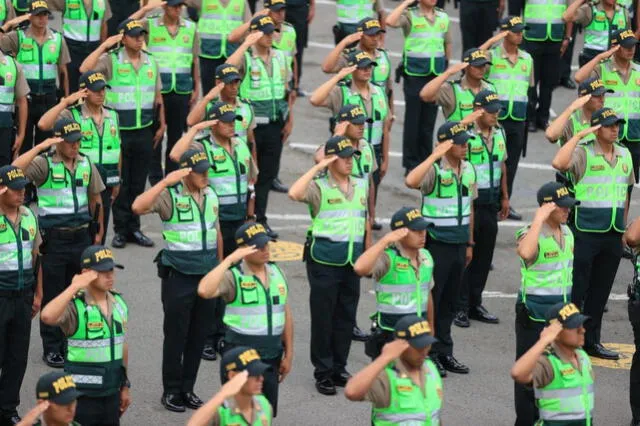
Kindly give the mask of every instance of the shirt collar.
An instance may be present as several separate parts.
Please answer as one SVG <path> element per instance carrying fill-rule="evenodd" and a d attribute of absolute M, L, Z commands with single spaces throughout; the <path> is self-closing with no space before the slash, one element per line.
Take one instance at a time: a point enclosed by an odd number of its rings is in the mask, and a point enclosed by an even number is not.
<path fill-rule="evenodd" d="M 84 291 L 84 300 L 87 305 L 96 305 L 95 300 L 89 291 Z M 115 302 L 115 298 L 111 292 L 107 292 L 107 298 L 108 304 L 111 304 Z"/>
<path fill-rule="evenodd" d="M 24 206 L 20 206 L 18 209 L 19 212 L 21 216 L 26 216 L 28 215 L 28 211 L 26 207 Z M 5 212 L 0 207 L 0 215 L 5 215 Z"/>
<path fill-rule="evenodd" d="M 340 186 L 336 179 L 333 176 L 328 170 L 327 172 L 327 176 L 328 182 L 330 187 L 334 188 L 338 188 Z M 356 182 L 349 176 L 348 178 L 350 186 L 355 186 Z"/>
<path fill-rule="evenodd" d="M 443 156 L 440 161 L 440 168 L 444 170 L 451 169 L 452 169 L 452 165 L 447 160 L 446 156 Z M 461 164 L 461 168 L 460 166 L 461 174 L 466 169 L 468 162 L 462 159 Z"/>
<path fill-rule="evenodd" d="M 239 414 L 241 415 L 240 411 L 237 407 L 237 403 L 235 398 L 230 398 L 225 401 L 225 406 L 234 414 Z M 253 410 L 253 418 L 248 421 L 255 421 L 262 412 L 262 408 L 255 397 L 252 398 Z"/>
<path fill-rule="evenodd" d="M 164 15 L 160 15 L 157 20 L 157 25 L 161 26 L 165 26 L 165 24 L 163 18 Z M 178 26 L 182 27 L 187 26 L 181 16 L 178 19 Z"/>
<path fill-rule="evenodd" d="M 593 142 L 594 151 L 596 155 L 604 155 L 604 153 L 599 143 L 595 142 Z M 617 144 L 613 144 L 613 152 L 616 157 L 622 157 L 623 153 L 619 146 Z"/>
<path fill-rule="evenodd" d="M 45 37 L 50 40 L 54 38 L 54 37 L 53 33 L 49 27 L 47 27 L 45 31 Z M 33 37 L 32 27 L 27 27 L 24 31 L 25 36 L 30 38 Z"/>
<path fill-rule="evenodd" d="M 498 45 L 497 47 L 499 54 L 500 52 L 500 57 L 504 59 L 508 59 L 508 54 L 502 45 Z M 524 53 L 521 48 L 517 48 L 517 54 L 518 58 L 524 58 Z"/>
<path fill-rule="evenodd" d="M 418 250 L 418 260 L 419 264 L 420 264 L 424 263 L 427 259 L 421 250 Z M 402 246 L 400 242 L 396 242 L 395 244 L 394 242 L 394 246 L 401 255 L 402 255 Z"/>

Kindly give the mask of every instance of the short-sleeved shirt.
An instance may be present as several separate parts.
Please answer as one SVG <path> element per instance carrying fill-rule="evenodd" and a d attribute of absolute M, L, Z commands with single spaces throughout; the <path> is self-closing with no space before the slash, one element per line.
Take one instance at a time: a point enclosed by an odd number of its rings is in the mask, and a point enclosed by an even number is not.
<path fill-rule="evenodd" d="M 365 397 L 366 400 L 372 403 L 373 407 L 379 409 L 389 407 L 391 400 L 391 396 L 390 381 L 386 370 L 382 370 L 374 380 Z M 419 386 L 424 396 L 425 393 L 426 383 L 426 369 L 422 365 L 420 375 L 420 383 L 413 383 Z M 408 369 L 401 360 L 397 360 L 394 365 L 398 371 L 398 374 L 408 376 Z"/>
<path fill-rule="evenodd" d="M 592 5 L 591 1 L 580 6 L 577 11 L 575 17 L 574 23 L 579 24 L 583 27 L 586 27 L 593 19 Z M 602 3 L 598 2 L 595 7 L 599 12 L 604 10 Z M 626 26 L 629 27 L 631 26 L 628 13 L 626 13 Z M 616 9 L 621 10 L 625 8 L 616 4 Z"/>
<path fill-rule="evenodd" d="M 21 64 L 14 60 L 16 67 L 16 72 L 17 74 L 16 79 L 16 83 L 14 88 L 15 94 L 16 99 L 24 97 L 30 93 L 30 88 L 26 80 Z M 0 51 L 0 62 L 5 64 L 7 60 L 5 55 Z"/>
<path fill-rule="evenodd" d="M 339 58 L 337 62 L 332 71 L 337 73 L 339 71 L 343 68 L 347 67 L 349 62 L 349 57 L 353 51 L 353 49 L 345 49 Z M 385 86 L 388 91 L 392 90 L 393 86 L 391 73 L 386 81 Z M 384 54 L 380 50 L 376 49 L 374 55 L 374 59 L 379 65 L 379 58 Z"/>
<path fill-rule="evenodd" d="M 67 0 L 47 0 L 47 3 L 50 10 L 60 11 L 64 14 L 66 8 Z M 99 0 L 99 2 L 102 2 L 105 8 L 104 16 L 102 20 L 104 24 L 113 16 L 111 9 L 110 2 L 106 0 Z M 93 15 L 93 0 L 83 0 L 84 8 L 88 17 Z"/>
<path fill-rule="evenodd" d="M 163 16 L 153 16 L 142 20 L 142 24 L 144 28 L 147 32 L 145 36 L 146 43 L 149 44 L 149 20 L 156 20 L 158 26 L 164 26 Z M 197 57 L 200 53 L 200 49 L 199 34 L 196 30 L 194 38 L 192 42 L 192 56 Z M 186 26 L 185 19 L 181 17 L 179 20 L 178 25 L 182 27 Z M 171 37 L 175 39 L 177 35 L 177 31 L 174 33 L 168 31 Z"/>
<path fill-rule="evenodd" d="M 14 223 L 7 215 L 7 220 L 12 224 L 14 231 L 17 235 L 21 235 L 17 232 L 20 228 L 20 224 L 23 216 L 28 216 L 28 209 L 24 206 L 19 206 L 19 214 L 17 218 L 18 220 Z M 39 230 L 36 234 L 34 242 L 33 251 L 37 251 L 42 242 L 41 236 Z M 5 213 L 0 207 L 0 216 L 5 215 Z"/>
<path fill-rule="evenodd" d="M 317 215 L 320 208 L 321 200 L 321 191 L 314 179 L 307 188 L 302 201 L 310 206 L 311 210 L 313 216 Z M 355 192 L 354 189 L 357 184 L 356 180 L 350 177 L 347 192 L 345 193 L 329 172 L 327 172 L 329 184 L 330 187 L 339 189 L 348 201 L 352 200 Z"/>
<path fill-rule="evenodd" d="M 247 179 L 250 181 L 254 181 L 258 176 L 259 171 L 253 158 L 254 157 L 250 157 L 248 167 L 247 166 L 248 172 Z M 200 140 L 195 140 L 190 144 L 189 149 L 193 149 L 201 151 L 206 152 L 205 146 Z M 244 143 L 236 138 L 231 138 L 231 145 L 232 151 L 230 155 L 235 158 L 235 153 L 236 145 Z M 213 141 L 213 137 L 214 136 L 210 135 L 211 140 Z"/>
<path fill-rule="evenodd" d="M 263 62 L 267 73 L 271 76 L 272 74 L 272 65 L 275 49 L 271 48 L 269 51 L 268 60 Z M 237 68 L 240 74 L 244 77 L 246 65 L 246 60 L 244 56 Z M 290 80 L 290 71 L 287 66 L 284 69 L 284 74 L 281 79 L 286 82 Z M 260 58 L 250 47 L 247 51 L 251 56 L 253 58 Z"/>
<path fill-rule="evenodd" d="M 193 8 L 200 12 L 202 7 L 202 0 L 185 0 L 185 5 Z M 244 8 L 243 21 L 248 23 L 252 18 L 252 13 L 248 1 L 247 1 Z M 231 0 L 218 0 L 218 2 L 223 9 L 229 4 Z"/>
<path fill-rule="evenodd" d="M 435 9 L 434 12 L 433 18 L 429 17 L 422 12 L 420 8 L 414 8 L 410 10 L 406 9 L 400 17 L 395 27 L 400 27 L 402 30 L 405 38 L 410 34 L 412 25 L 411 18 L 411 12 L 419 14 L 423 14 L 426 20 L 432 25 L 435 21 Z M 450 24 L 445 35 L 445 44 L 452 44 L 451 28 Z"/>
<path fill-rule="evenodd" d="M 14 30 L 0 37 L 0 48 L 5 52 L 11 53 L 13 55 L 17 55 L 19 50 L 18 35 L 17 31 Z M 58 65 L 66 65 L 71 61 L 69 51 L 64 37 L 62 37 L 60 54 L 58 60 Z M 32 27 L 27 27 L 24 31 L 24 35 L 27 37 L 34 37 L 34 40 L 39 41 L 33 36 Z M 45 37 L 50 40 L 54 37 L 52 30 L 47 28 Z"/>
<path fill-rule="evenodd" d="M 421 192 L 425 195 L 430 194 L 434 190 L 436 181 L 436 169 L 434 164 L 427 172 L 420 187 Z M 453 169 L 452 167 L 444 156 L 440 161 L 439 167 L 443 170 Z M 460 172 L 461 176 L 468 167 L 473 167 L 471 163 L 463 160 L 461 163 Z M 471 188 L 472 194 L 474 201 L 478 195 L 477 184 L 474 183 Z"/>
<path fill-rule="evenodd" d="M 543 355 L 539 357 L 532 373 L 533 379 L 533 386 L 536 388 L 543 388 L 548 385 L 553 381 L 554 377 L 553 366 L 552 368 L 551 363 L 546 355 Z M 567 359 L 557 350 L 554 351 L 563 362 L 571 362 Z M 582 373 L 582 366 L 579 361 L 576 368 Z M 592 369 L 592 378 L 595 379 L 594 374 Z M 551 348 L 555 347 L 552 343 Z"/>
<path fill-rule="evenodd" d="M 107 115 L 105 108 L 101 108 L 101 112 L 99 120 L 96 124 L 96 128 L 99 135 L 102 135 L 103 129 L 102 123 L 104 123 L 104 120 Z M 85 103 L 80 106 L 80 113 L 83 118 L 93 118 L 89 111 Z M 73 119 L 73 115 L 70 109 L 67 108 L 60 113 L 59 118 L 64 118 Z"/>
<path fill-rule="evenodd" d="M 586 119 L 581 108 L 574 112 L 566 123 L 564 127 L 562 132 L 562 136 L 559 138 L 562 144 L 568 142 L 574 135 L 575 130 L 573 123 L 572 117 L 576 119 L 583 125 L 590 125 L 590 120 Z"/>
<path fill-rule="evenodd" d="M 262 411 L 260 405 L 256 403 L 253 410 L 251 419 L 245 419 L 246 424 L 252 425 L 255 424 L 256 418 L 262 415 Z M 220 414 L 217 409 L 211 420 L 208 424 L 208 426 L 227 426 L 221 424 Z M 237 411 L 237 405 L 234 398 L 229 399 L 225 400 L 224 405 L 231 409 L 233 411 Z M 271 419 L 265 419 L 262 424 L 271 424 Z"/>
<path fill-rule="evenodd" d="M 500 126 L 491 128 L 487 137 L 479 129 L 476 124 L 475 131 L 475 135 L 481 138 L 489 151 L 493 151 L 493 143 L 496 132 L 500 131 L 501 127 Z M 505 151 L 503 160 L 505 163 L 508 158 L 508 153 L 509 152 Z M 505 142 L 506 144 L 506 139 Z"/>
<path fill-rule="evenodd" d="M 564 235 L 561 231 L 557 240 L 556 234 L 552 228 L 545 222 L 542 223 L 539 234 L 539 240 L 546 238 L 551 237 L 557 242 L 562 249 L 564 249 L 565 241 Z M 531 258 L 527 259 L 522 259 L 527 266 L 531 266 L 536 260 L 538 256 L 539 250 L 539 243 L 536 247 L 535 252 Z M 519 244 L 527 234 L 530 227 L 528 227 L 525 231 L 520 234 L 516 244 Z"/>
<path fill-rule="evenodd" d="M 324 101 L 323 106 L 328 108 L 335 117 L 343 106 L 342 86 L 335 86 L 330 92 L 328 96 Z M 360 94 L 364 108 L 368 116 L 372 117 L 373 104 L 372 106 L 373 97 L 372 95 L 375 89 L 375 85 L 369 82 L 369 92 L 365 95 Z M 391 119 L 390 112 L 385 119 L 385 125 L 386 127 Z"/>
<path fill-rule="evenodd" d="M 515 67 L 516 63 L 514 63 L 506 52 L 500 44 L 496 48 L 499 53 L 501 58 L 507 60 L 511 64 L 512 68 Z M 529 86 L 531 87 L 535 86 L 535 77 L 534 72 L 533 65 L 529 71 Z M 524 59 L 526 55 L 526 51 L 517 48 L 518 60 Z M 489 61 L 491 61 L 492 55 L 492 50 L 487 50 L 486 52 Z"/>
<path fill-rule="evenodd" d="M 158 214 L 163 221 L 166 221 L 170 219 L 173 213 L 173 203 L 171 194 L 169 190 L 165 188 L 155 200 L 152 206 L 151 211 Z M 195 193 L 189 192 L 185 184 L 183 185 L 181 193 L 183 195 L 191 195 L 199 206 L 200 210 L 203 210 L 204 197 L 206 189 L 202 189 Z"/>
<path fill-rule="evenodd" d="M 108 52 L 101 55 L 94 69 L 97 72 L 102 72 L 106 79 L 110 81 L 113 76 L 113 65 L 111 56 L 114 52 Z M 146 51 L 140 51 L 140 59 L 137 65 L 132 64 L 135 70 L 138 71 L 147 60 L 151 61 L 155 61 Z M 160 93 L 162 88 L 162 84 L 159 72 L 157 72 L 156 89 L 157 93 Z M 126 51 L 123 47 L 122 51 L 125 58 L 124 63 L 132 63 Z"/>
<path fill-rule="evenodd" d="M 223 299 L 227 304 L 234 301 L 236 297 L 236 284 L 234 276 L 232 270 L 227 270 L 224 274 L 223 278 L 217 290 L 215 297 L 219 297 Z M 265 282 L 261 283 L 267 290 L 269 287 L 269 273 L 265 273 Z M 243 264 L 241 269 L 244 271 L 249 271 L 248 267 Z M 280 270 L 283 275 L 286 282 L 286 277 L 284 277 L 284 273 Z"/>
<path fill-rule="evenodd" d="M 65 336 L 71 336 L 76 332 L 78 325 L 78 313 L 74 302 L 72 299 L 67 305 L 62 315 L 59 319 L 57 324 L 61 329 Z M 109 326 L 111 326 L 112 316 L 114 305 L 116 302 L 115 298 L 112 293 L 107 292 L 107 311 L 106 313 L 101 310 L 102 313 L 106 319 Z M 84 291 L 84 298 L 87 305 L 98 305 L 91 295 L 88 291 Z M 128 329 L 126 320 L 123 325 L 124 329 Z"/>
<path fill-rule="evenodd" d="M 610 58 L 610 59 L 604 61 L 597 65 L 590 74 L 590 78 L 595 78 L 602 79 L 601 67 L 604 66 L 608 72 L 615 72 L 619 75 L 622 82 L 626 85 L 628 82 L 631 75 L 632 66 L 630 66 L 626 74 L 616 67 L 614 60 Z M 606 81 L 604 86 L 607 86 Z M 607 88 L 612 88 L 611 86 Z"/>
<path fill-rule="evenodd" d="M 587 160 L 587 155 L 585 149 L 578 145 L 574 150 L 571 159 L 568 171 L 572 173 L 575 182 L 579 182 L 585 173 Z M 623 157 L 626 149 L 619 145 L 615 144 L 614 147 L 614 155 L 613 160 L 609 163 L 613 168 L 616 165 L 619 157 Z M 596 155 L 604 155 L 601 147 L 597 142 L 593 142 L 594 148 Z M 632 169 L 628 179 L 628 185 L 635 185 L 635 177 L 633 169 Z"/>
<path fill-rule="evenodd" d="M 47 158 L 43 155 L 39 155 L 31 162 L 24 172 L 25 176 L 39 188 L 46 180 L 49 174 L 49 168 Z M 105 186 L 97 169 L 95 164 L 91 163 L 91 168 L 92 170 L 88 188 L 88 192 L 92 195 L 98 194 L 105 190 Z M 62 162 L 62 159 L 56 151 L 51 157 L 53 163 L 57 163 Z M 73 174 L 75 171 L 75 166 L 76 162 L 74 160 L 74 170 L 67 169 Z M 67 142 L 59 142 L 63 144 Z"/>
<path fill-rule="evenodd" d="M 436 103 L 441 106 L 444 116 L 447 117 L 456 109 L 456 97 L 454 92 L 453 85 L 449 82 L 445 82 L 440 88 L 437 95 Z M 460 85 L 463 90 L 471 89 L 468 83 L 466 75 L 460 80 Z M 481 80 L 481 86 L 479 90 L 490 89 L 489 83 L 485 80 Z"/>
<path fill-rule="evenodd" d="M 372 271 L 372 277 L 375 281 L 379 281 L 384 275 L 388 273 L 391 266 L 391 261 L 390 257 L 385 250 L 376 260 L 374 267 Z M 417 261 L 421 265 L 425 264 L 428 261 L 421 251 L 418 251 Z M 404 256 L 402 246 L 398 243 L 393 244 L 397 250 Z M 429 283 L 429 290 L 433 290 L 434 282 L 432 278 Z M 413 262 L 409 263 L 416 273 L 416 276 L 418 276 L 418 271 L 414 266 Z"/>

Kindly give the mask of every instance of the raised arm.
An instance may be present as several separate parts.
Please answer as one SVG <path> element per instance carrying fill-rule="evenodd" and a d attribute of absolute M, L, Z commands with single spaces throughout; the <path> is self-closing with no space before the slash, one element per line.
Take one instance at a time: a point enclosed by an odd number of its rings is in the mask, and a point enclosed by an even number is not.
<path fill-rule="evenodd" d="M 308 187 L 311 182 L 317 174 L 338 158 L 337 156 L 333 155 L 323 159 L 312 167 L 291 186 L 288 193 L 290 199 L 297 201 L 301 201 L 303 200 Z"/>
<path fill-rule="evenodd" d="M 405 185 L 410 188 L 415 189 L 419 188 L 427 173 L 435 163 L 445 155 L 451 148 L 453 144 L 453 141 L 449 140 L 438 144 L 434 149 L 431 155 L 409 173 L 405 179 Z"/>
<path fill-rule="evenodd" d="M 311 94 L 310 99 L 310 103 L 314 106 L 323 106 L 329 95 L 332 89 L 344 78 L 351 73 L 356 70 L 357 66 L 353 65 L 341 69 L 338 73 L 334 75 L 327 81 L 320 86 Z"/>
<path fill-rule="evenodd" d="M 419 95 L 424 102 L 435 102 L 437 98 L 438 93 L 441 87 L 448 79 L 467 67 L 469 64 L 465 62 L 460 62 L 452 65 L 443 73 L 426 84 L 421 90 Z"/>
<path fill-rule="evenodd" d="M 588 102 L 592 95 L 590 94 L 580 97 L 575 100 L 554 120 L 551 123 L 545 131 L 545 136 L 551 143 L 555 143 L 562 135 L 564 129 L 572 114 L 584 106 Z"/>
<path fill-rule="evenodd" d="M 599 125 L 584 129 L 576 134 L 563 146 L 558 151 L 552 162 L 552 166 L 556 169 L 562 172 L 566 171 L 570 168 L 572 155 L 579 141 L 589 134 L 593 133 L 602 126 Z"/>

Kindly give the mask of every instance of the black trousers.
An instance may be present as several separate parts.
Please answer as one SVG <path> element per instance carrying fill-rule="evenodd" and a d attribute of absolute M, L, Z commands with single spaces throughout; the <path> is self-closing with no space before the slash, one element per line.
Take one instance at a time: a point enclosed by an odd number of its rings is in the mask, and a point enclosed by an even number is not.
<path fill-rule="evenodd" d="M 342 266 L 330 266 L 317 263 L 309 257 L 306 262 L 306 268 L 310 289 L 311 334 L 310 345 L 310 351 L 311 361 L 314 367 L 314 378 L 318 380 L 329 377 L 335 373 L 345 372 L 351 344 L 351 339 L 353 328 L 356 324 L 356 315 L 360 292 L 360 278 L 353 270 L 352 265 Z"/>
<path fill-rule="evenodd" d="M 523 11 L 524 11 L 524 7 L 525 1 L 523 0 L 508 0 L 508 14 L 512 16 L 521 16 Z"/>
<path fill-rule="evenodd" d="M 432 356 L 453 354 L 453 342 L 451 334 L 451 327 L 456 310 L 456 303 L 458 299 L 465 265 L 466 244 L 450 244 L 432 240 L 428 236 L 426 246 L 434 259 L 434 287 L 432 291 L 435 321 L 435 336 L 440 340 L 432 346 Z"/>
<path fill-rule="evenodd" d="M 632 328 L 634 337 L 635 351 L 632 360 L 630 372 L 630 386 L 629 390 L 630 404 L 634 423 L 635 422 L 640 421 L 640 301 L 629 300 L 628 305 L 628 310 L 629 318 Z"/>
<path fill-rule="evenodd" d="M 136 0 L 109 0 L 112 12 L 112 17 L 107 21 L 108 31 L 109 37 L 118 33 L 118 28 L 119 24 L 139 9 L 140 5 Z"/>
<path fill-rule="evenodd" d="M 460 0 L 460 27 L 462 34 L 463 53 L 468 49 L 478 47 L 492 36 L 494 30 L 498 24 L 498 0 L 482 1 Z"/>
<path fill-rule="evenodd" d="M 15 130 L 9 126 L 5 128 L 0 128 L 0 167 L 10 164 L 12 161 L 12 148 L 15 141 Z"/>
<path fill-rule="evenodd" d="M 69 85 L 69 92 L 73 93 L 79 90 L 79 78 L 81 74 L 79 70 L 82 63 L 90 53 L 97 49 L 100 44 L 99 42 L 80 42 L 69 39 L 65 37 L 65 41 L 69 51 L 71 62 L 67 64 L 67 68 Z"/>
<path fill-rule="evenodd" d="M 514 382 L 514 398 L 516 414 L 515 426 L 532 426 L 539 417 L 538 409 L 535 402 L 533 388 Z M 536 343 L 545 324 L 529 320 L 525 321 L 521 320 L 516 316 L 515 326 L 516 342 L 516 361 Z"/>
<path fill-rule="evenodd" d="M 199 57 L 200 69 L 200 76 L 202 85 L 203 95 L 204 96 L 214 87 L 215 83 L 215 69 L 226 61 L 227 57 L 223 56 L 219 58 L 215 59 L 207 58 L 201 56 Z"/>
<path fill-rule="evenodd" d="M 561 68 L 558 64 L 560 60 L 560 42 L 539 42 L 525 41 L 523 44 L 524 49 L 533 56 L 535 80 L 536 86 L 529 88 L 528 96 L 529 100 L 529 120 L 541 125 L 549 121 L 552 93 L 559 80 Z"/>
<path fill-rule="evenodd" d="M 496 205 L 484 205 L 474 204 L 474 241 L 476 245 L 473 249 L 473 255 L 472 260 L 463 275 L 463 279 L 458 302 L 458 310 L 467 311 L 471 308 L 476 307 L 482 304 L 482 293 L 486 285 L 492 261 L 498 230 L 498 225 L 497 214 L 498 210 Z"/>
<path fill-rule="evenodd" d="M 303 54 L 304 50 L 307 46 L 309 25 L 307 20 L 309 13 L 309 5 L 305 3 L 306 4 L 296 5 L 287 4 L 286 9 L 286 15 L 285 20 L 293 26 L 296 32 L 296 51 L 297 73 L 298 83 L 300 83 L 300 78 L 302 73 L 303 61 Z"/>
<path fill-rule="evenodd" d="M 513 188 L 513 184 L 524 145 L 525 135 L 525 121 L 502 120 L 500 123 L 504 129 L 506 140 L 507 158 L 506 162 L 507 176 L 507 184 L 509 196 L 511 196 Z"/>
<path fill-rule="evenodd" d="M 46 230 L 43 234 L 44 243 L 40 248 L 43 280 L 43 293 L 42 308 L 68 287 L 74 275 L 81 272 L 80 258 L 82 251 L 92 243 L 88 230 L 84 232 L 77 232 L 73 238 L 65 239 L 48 236 Z M 44 353 L 55 352 L 64 354 L 66 350 L 66 341 L 60 327 L 47 325 L 40 321 L 40 333 L 42 340 Z"/>
<path fill-rule="evenodd" d="M 244 220 L 230 221 L 223 221 L 219 221 L 223 242 L 223 253 L 225 258 L 232 253 L 237 247 L 235 236 L 236 230 L 246 222 Z"/>
<path fill-rule="evenodd" d="M 435 77 L 418 77 L 403 75 L 403 89 L 406 104 L 403 131 L 403 152 L 402 165 L 409 172 L 423 161 L 431 154 L 433 146 L 433 133 L 435 125 L 438 108 L 437 104 L 432 102 L 423 102 L 420 98 L 419 93 L 423 86 Z"/>
<path fill-rule="evenodd" d="M 55 94 L 45 95 L 37 95 L 31 94 L 28 103 L 28 115 L 25 136 L 22 146 L 20 150 L 20 154 L 25 153 L 33 147 L 54 134 L 50 131 L 43 131 L 38 128 L 37 124 L 41 117 L 50 109 L 57 104 L 57 97 Z"/>
<path fill-rule="evenodd" d="M 277 413 L 279 389 L 279 371 L 282 357 L 281 356 L 274 358 L 264 358 L 261 353 L 261 361 L 269 365 L 271 367 L 263 373 L 264 380 L 262 393 L 267 399 L 271 405 L 273 410 L 273 417 L 276 417 Z M 220 378 L 221 384 L 227 383 L 228 379 L 227 373 L 223 369 L 222 363 L 220 363 Z M 225 342 L 223 354 L 236 346 Z"/>
<path fill-rule="evenodd" d="M 0 295 L 0 390 L 0 419 L 16 414 L 16 409 L 20 404 L 20 390 L 27 366 L 31 326 L 31 311 L 34 293 L 30 288 L 12 293 Z"/>
<path fill-rule="evenodd" d="M 119 392 L 108 396 L 98 397 L 80 396 L 77 401 L 76 413 L 74 420 L 84 426 L 120 426 L 120 396 Z"/>
<path fill-rule="evenodd" d="M 162 158 L 163 142 L 159 143 L 153 150 L 151 164 L 149 170 L 149 181 L 151 185 L 156 185 L 166 174 L 178 169 L 178 164 L 169 158 L 169 154 L 175 144 L 181 137 L 186 127 L 186 120 L 189 110 L 188 105 L 191 94 L 179 94 L 172 92 L 162 95 L 164 104 L 166 131 L 166 145 L 164 157 L 164 173 L 162 165 Z"/>
<path fill-rule="evenodd" d="M 215 315 L 215 299 L 203 299 L 197 295 L 197 288 L 202 275 L 190 275 L 184 274 L 172 268 L 159 266 L 159 270 L 164 269 L 160 274 L 162 279 L 161 296 L 164 314 L 164 320 L 163 329 L 164 333 L 162 370 L 163 388 L 165 393 L 193 392 L 199 367 L 206 334 L 209 329 Z"/>
<path fill-rule="evenodd" d="M 636 183 L 638 183 L 640 176 L 639 177 L 640 155 L 640 142 L 631 142 L 625 139 L 619 140 L 624 146 L 628 148 L 631 154 Z"/>
<path fill-rule="evenodd" d="M 101 244 L 105 245 L 106 240 L 109 221 L 111 214 L 111 208 L 112 203 L 111 198 L 113 190 L 113 187 L 107 187 L 101 194 L 102 203 L 103 211 L 103 222 L 100 228 L 104 230 L 102 239 Z"/>
<path fill-rule="evenodd" d="M 142 129 L 132 130 L 120 130 L 121 140 L 122 163 L 121 174 L 122 182 L 119 195 L 113 204 L 114 232 L 120 234 L 127 235 L 140 229 L 140 218 L 132 212 L 131 207 L 136 197 L 144 192 L 153 148 L 153 134 L 152 127 L 150 126 Z"/>
<path fill-rule="evenodd" d="M 601 342 L 600 332 L 604 308 L 607 303 L 622 254 L 622 234 L 617 232 L 597 233 L 582 232 L 572 227 L 575 243 L 574 254 L 572 300 L 582 311 L 586 315 L 590 316 L 591 320 L 585 323 L 585 348 Z"/>
<path fill-rule="evenodd" d="M 281 132 L 285 124 L 282 120 L 267 124 L 259 125 L 255 128 L 254 132 L 256 144 L 258 167 L 260 171 L 255 186 L 255 210 L 258 222 L 267 222 L 266 214 L 269 194 L 273 181 L 278 175 L 283 147 Z"/>

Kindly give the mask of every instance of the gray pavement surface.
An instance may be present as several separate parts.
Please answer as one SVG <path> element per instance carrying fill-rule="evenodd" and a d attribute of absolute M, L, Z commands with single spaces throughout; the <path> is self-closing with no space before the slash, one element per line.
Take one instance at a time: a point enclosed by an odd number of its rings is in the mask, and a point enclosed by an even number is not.
<path fill-rule="evenodd" d="M 501 223 L 494 259 L 495 270 L 489 276 L 484 305 L 501 319 L 499 326 L 474 322 L 468 330 L 453 327 L 456 358 L 470 366 L 470 375 L 449 375 L 444 381 L 443 423 L 450 425 L 508 425 L 514 423 L 513 384 L 509 374 L 515 355 L 514 316 L 515 294 L 520 284 L 519 262 L 515 253 L 514 233 L 523 223 L 509 221 Z M 114 253 L 118 261 L 126 265 L 126 269 L 117 275 L 116 286 L 131 306 L 128 338 L 133 404 L 122 419 L 122 425 L 184 425 L 191 413 L 175 414 L 167 411 L 160 405 L 161 387 L 162 309 L 160 299 L 160 283 L 153 260 L 162 243 L 160 220 L 150 215 L 142 220 L 143 230 L 156 241 L 157 248 L 147 249 L 131 245 Z M 295 327 L 293 370 L 280 387 L 279 414 L 274 423 L 284 425 L 369 425 L 370 406 L 366 403 L 350 403 L 339 389 L 338 396 L 322 396 L 315 391 L 309 354 L 309 295 L 305 269 L 302 261 L 289 261 L 281 264 L 289 280 Z M 307 98 L 300 98 L 295 105 L 295 125 L 290 142 L 284 151 L 280 178 L 289 185 L 312 165 L 311 151 L 328 137 L 328 111 L 310 106 Z M 557 148 L 548 143 L 541 132 L 530 134 L 528 156 L 522 162 L 516 179 L 512 205 L 530 221 L 536 209 L 535 193 L 540 185 L 553 179 L 550 162 Z M 596 367 L 596 423 L 604 425 L 625 425 L 629 423 L 628 382 L 631 346 L 622 346 L 627 352 L 617 368 Z M 420 206 L 419 194 L 404 187 L 400 155 L 402 127 L 404 111 L 401 85 L 395 84 L 396 120 L 391 139 L 392 156 L 389 171 L 382 184 L 378 206 L 378 217 L 387 219 L 402 205 Z M 311 28 L 309 48 L 305 52 L 302 88 L 310 92 L 327 79 L 319 67 L 334 41 L 330 29 L 335 20 L 335 4 L 330 0 L 317 0 L 316 16 Z M 633 276 L 630 261 L 622 260 L 604 321 L 602 343 L 633 344 L 633 338 L 626 311 L 626 286 Z M 306 206 L 291 201 L 283 194 L 271 193 L 269 210 L 270 225 L 280 233 L 281 241 L 303 243 L 309 221 Z M 34 320 L 28 370 L 23 384 L 21 413 L 25 413 L 34 403 L 34 391 L 37 378 L 49 369 L 43 362 L 38 323 Z M 219 362 L 202 361 L 195 392 L 203 399 L 209 399 L 219 387 Z M 375 308 L 371 281 L 363 278 L 358 316 L 360 327 L 369 328 L 368 316 Z M 353 374 L 368 363 L 362 343 L 353 342 L 348 369 Z M 399 30 L 390 29 L 385 40 L 395 68 L 402 46 L 402 37 Z M 559 114 L 577 94 L 559 87 L 554 93 L 553 110 Z M 459 25 L 453 21 L 454 59 L 461 56 Z M 639 214 L 638 201 L 632 201 L 631 219 Z M 458 11 L 447 5 L 447 11 L 457 22 Z M 399 3 L 387 1 L 386 8 L 394 7 Z M 378 239 L 389 227 L 384 229 L 374 235 Z M 578 40 L 577 49 L 583 44 Z"/>

